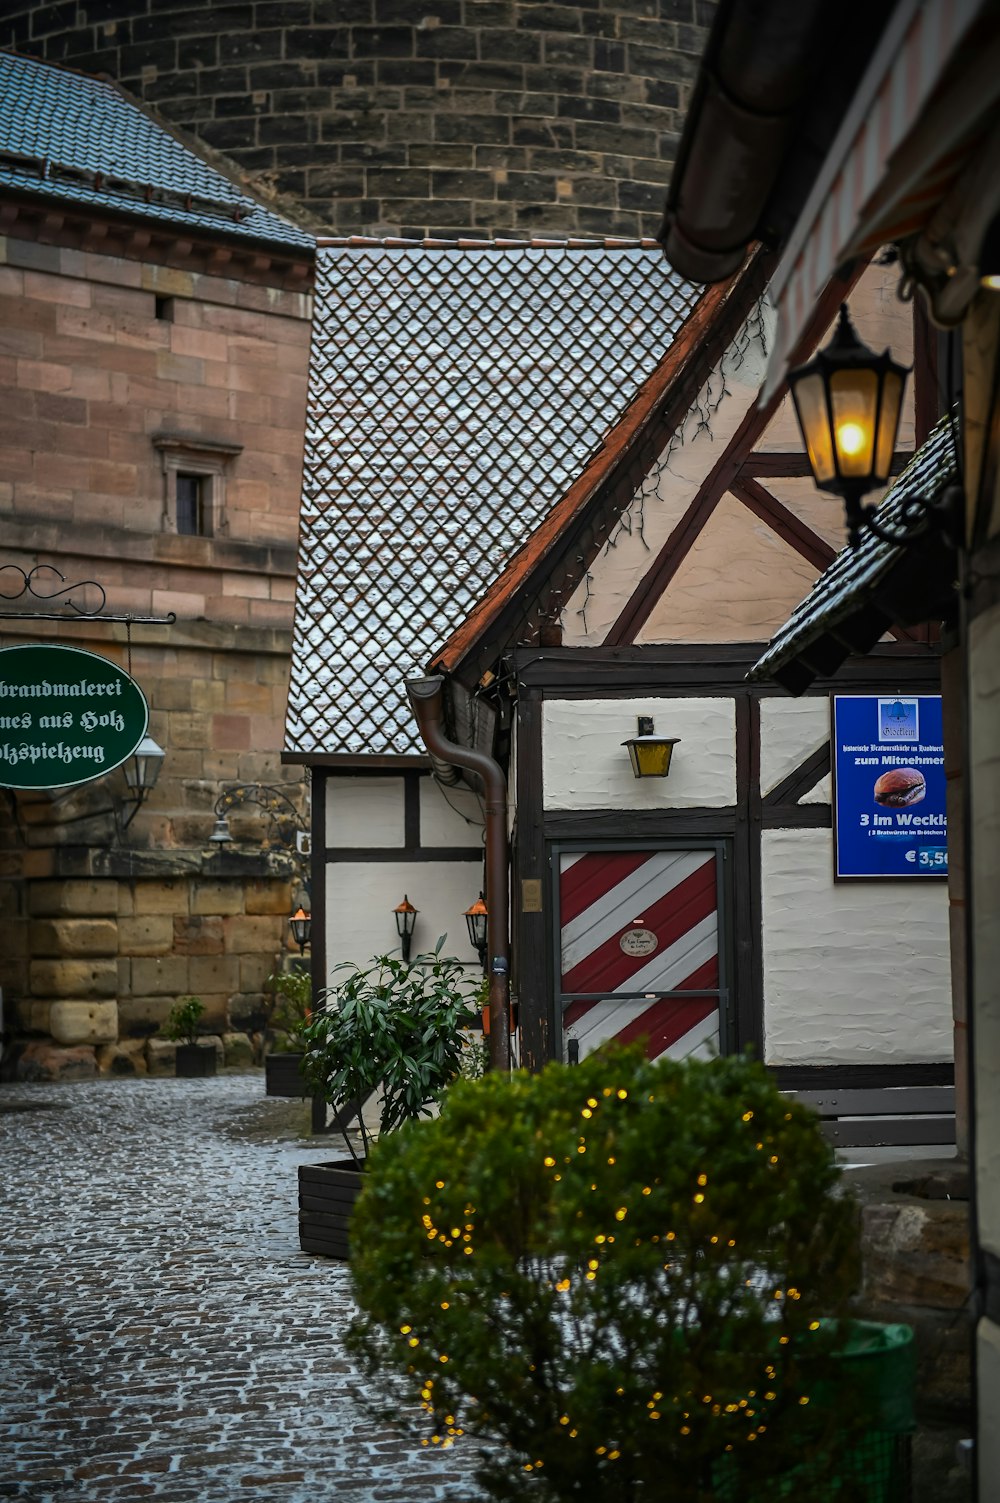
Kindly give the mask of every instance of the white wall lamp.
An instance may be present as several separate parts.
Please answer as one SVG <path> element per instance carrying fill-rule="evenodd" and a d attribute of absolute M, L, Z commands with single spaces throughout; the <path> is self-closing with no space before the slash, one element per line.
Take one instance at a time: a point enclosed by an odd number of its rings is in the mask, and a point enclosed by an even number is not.
<path fill-rule="evenodd" d="M 119 835 L 128 827 L 156 784 L 165 756 L 164 751 L 147 732 L 142 738 L 131 757 L 123 764 L 122 769 L 128 791 L 128 796 L 131 806 L 123 817 L 116 804 L 115 814 Z"/>
<path fill-rule="evenodd" d="M 633 773 L 636 778 L 668 776 L 674 747 L 681 738 L 668 738 L 655 735 L 653 717 L 639 716 L 637 720 L 637 735 L 621 743 L 628 751 Z"/>

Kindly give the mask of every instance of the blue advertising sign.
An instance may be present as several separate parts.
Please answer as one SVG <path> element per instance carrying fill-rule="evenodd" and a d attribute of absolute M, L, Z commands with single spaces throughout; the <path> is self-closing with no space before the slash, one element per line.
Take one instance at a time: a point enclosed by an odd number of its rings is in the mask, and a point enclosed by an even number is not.
<path fill-rule="evenodd" d="M 842 878 L 940 877 L 947 875 L 947 828 L 941 696 L 904 694 L 896 696 L 833 696 L 833 736 L 835 877 Z"/>

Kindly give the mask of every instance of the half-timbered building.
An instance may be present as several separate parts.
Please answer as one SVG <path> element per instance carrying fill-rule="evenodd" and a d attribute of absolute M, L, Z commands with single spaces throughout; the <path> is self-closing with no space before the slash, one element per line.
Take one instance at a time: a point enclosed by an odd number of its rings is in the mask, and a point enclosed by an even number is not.
<path fill-rule="evenodd" d="M 438 312 L 424 335 L 419 312 L 445 265 L 495 265 L 496 250 L 383 249 L 368 252 L 367 329 L 383 330 L 403 301 L 416 318 L 404 342 L 375 351 L 380 377 L 358 379 L 356 359 L 328 323 L 315 339 L 297 620 L 302 666 L 293 667 L 288 755 L 312 762 L 319 850 L 313 893 L 325 886 L 325 963 L 393 945 L 392 909 L 406 892 L 428 922 L 421 944 L 446 929 L 465 946 L 462 912 L 482 884 L 482 831 L 440 811 L 445 799 L 475 820 L 478 777 L 423 747 L 403 696 L 403 681 L 425 674 L 417 692 L 439 695 L 451 741 L 496 759 L 507 777 L 511 971 L 519 1058 L 531 1066 L 585 1052 L 612 1037 L 646 1037 L 652 1054 L 755 1048 L 791 1082 L 822 1066 L 853 1082 L 945 1079 L 953 1052 L 943 883 L 834 883 L 830 773 L 830 693 L 935 694 L 939 652 L 927 629 L 908 624 L 905 603 L 879 626 L 874 652 L 818 675 L 797 701 L 747 673 L 841 547 L 839 514 L 815 493 L 783 388 L 759 405 L 769 346 L 768 255 L 756 251 L 732 280 L 686 301 L 659 348 L 641 338 L 607 349 L 600 371 L 620 381 L 587 436 L 570 429 L 595 370 L 557 404 L 540 388 L 534 353 L 513 321 L 532 253 L 513 251 L 488 290 L 495 367 L 473 393 Z M 882 268 L 870 267 L 852 289 L 852 312 L 869 343 L 912 349 L 912 310 L 894 300 Z M 644 716 L 676 744 L 669 778 L 635 779 L 624 745 Z M 925 435 L 932 410 L 920 386 L 900 428 L 897 474 Z M 572 367 L 566 324 L 557 343 L 554 282 L 545 304 L 552 373 L 568 384 Z M 670 291 L 658 262 L 641 249 L 613 253 L 641 268 L 630 296 Z M 834 285 L 800 341 L 802 358 L 825 338 L 847 285 Z M 368 574 L 375 631 L 352 614 L 353 573 Z M 515 402 L 484 408 L 481 391 L 517 380 Z M 556 266 L 611 253 L 551 251 Z M 498 498 L 499 465 L 524 454 Z M 599 302 L 589 293 L 587 328 L 600 333 Z M 446 816 L 457 833 L 449 849 L 435 832 Z M 340 273 L 320 307 L 344 300 Z M 500 549 L 483 549 L 490 527 L 503 536 Z M 341 267 L 360 249 L 337 250 Z"/>

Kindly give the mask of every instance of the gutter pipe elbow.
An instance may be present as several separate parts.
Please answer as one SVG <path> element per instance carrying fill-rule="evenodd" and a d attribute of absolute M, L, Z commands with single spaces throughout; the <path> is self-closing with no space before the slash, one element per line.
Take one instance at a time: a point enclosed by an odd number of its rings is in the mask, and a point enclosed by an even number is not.
<path fill-rule="evenodd" d="M 486 885 L 491 1069 L 510 1069 L 509 885 L 508 874 L 507 797 L 506 779 L 500 766 L 491 756 L 451 741 L 445 732 L 443 692 L 445 680 L 441 675 L 406 680 L 406 690 L 422 738 L 432 760 L 476 772 L 484 783 L 486 826 Z"/>

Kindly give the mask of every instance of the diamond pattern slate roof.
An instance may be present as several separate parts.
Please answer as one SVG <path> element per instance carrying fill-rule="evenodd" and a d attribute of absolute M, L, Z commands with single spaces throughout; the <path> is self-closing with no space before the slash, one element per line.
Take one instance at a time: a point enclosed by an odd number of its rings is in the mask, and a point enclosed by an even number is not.
<path fill-rule="evenodd" d="M 748 674 L 750 680 L 770 680 L 824 634 L 835 631 L 875 595 L 876 591 L 905 553 L 905 545 L 881 539 L 865 529 L 856 548 L 846 547 L 821 575 L 808 596 L 797 607 Z M 958 479 L 952 418 L 947 415 L 941 418 L 884 497 L 877 510 L 877 521 L 887 530 L 906 536 L 920 530 L 919 519 L 905 517 L 905 503 L 911 495 L 933 500 Z"/>
<path fill-rule="evenodd" d="M 576 476 L 668 347 L 700 294 L 669 271 L 655 242 L 377 242 L 357 240 L 321 246 L 318 255 L 306 436 L 295 625 L 285 749 L 304 754 L 411 754 L 424 752 L 402 686 L 466 614 Z"/>
<path fill-rule="evenodd" d="M 183 228 L 281 247 L 291 251 L 311 250 L 314 238 L 246 196 L 224 175 L 207 164 L 129 100 L 111 83 L 21 56 L 0 52 L 0 191 L 12 189 L 69 204 L 99 208 Z"/>

